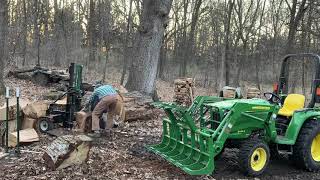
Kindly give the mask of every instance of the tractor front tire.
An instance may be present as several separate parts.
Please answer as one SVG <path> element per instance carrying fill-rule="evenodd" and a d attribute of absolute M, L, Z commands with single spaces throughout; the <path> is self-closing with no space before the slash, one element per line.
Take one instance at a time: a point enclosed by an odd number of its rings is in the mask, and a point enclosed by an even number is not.
<path fill-rule="evenodd" d="M 296 165 L 311 172 L 319 172 L 320 170 L 320 120 L 316 120 L 312 119 L 314 120 L 309 120 L 305 123 L 301 129 L 295 145 L 293 146 L 293 150 L 292 159 Z"/>
<path fill-rule="evenodd" d="M 244 174 L 248 176 L 258 176 L 262 174 L 266 169 L 269 163 L 270 159 L 270 150 L 267 144 L 261 140 L 257 139 L 248 139 L 250 140 L 246 140 L 240 145 L 238 157 L 239 165 Z"/>

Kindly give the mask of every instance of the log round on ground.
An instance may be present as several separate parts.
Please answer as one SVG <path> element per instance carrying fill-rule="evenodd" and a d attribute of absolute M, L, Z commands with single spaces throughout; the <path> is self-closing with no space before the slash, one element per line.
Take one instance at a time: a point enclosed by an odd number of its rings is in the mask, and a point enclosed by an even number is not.
<path fill-rule="evenodd" d="M 83 163 L 87 161 L 89 153 L 91 146 L 92 139 L 90 137 L 83 135 L 67 135 L 56 138 L 47 148 L 46 151 L 43 156 L 43 158 L 50 169 L 61 169 L 74 165 L 78 165 Z"/>

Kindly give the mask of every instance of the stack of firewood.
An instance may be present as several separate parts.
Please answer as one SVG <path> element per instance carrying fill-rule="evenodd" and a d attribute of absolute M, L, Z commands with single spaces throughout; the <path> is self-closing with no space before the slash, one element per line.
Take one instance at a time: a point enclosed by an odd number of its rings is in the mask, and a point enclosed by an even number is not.
<path fill-rule="evenodd" d="M 237 94 L 236 89 L 237 88 L 227 86 L 223 87 L 221 92 L 222 92 L 221 96 L 225 98 L 236 98 Z"/>
<path fill-rule="evenodd" d="M 175 88 L 175 92 L 174 101 L 178 104 L 185 106 L 189 106 L 192 104 L 194 97 L 194 80 L 191 78 L 179 78 L 181 79 L 176 79 L 174 82 Z"/>
<path fill-rule="evenodd" d="M 247 97 L 248 99 L 255 98 L 260 98 L 261 92 L 258 88 L 253 87 L 249 87 L 247 90 Z"/>

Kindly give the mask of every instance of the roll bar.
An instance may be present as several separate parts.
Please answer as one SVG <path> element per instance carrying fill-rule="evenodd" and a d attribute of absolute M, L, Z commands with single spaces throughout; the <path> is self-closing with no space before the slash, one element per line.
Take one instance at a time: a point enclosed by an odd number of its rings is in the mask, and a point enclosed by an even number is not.
<path fill-rule="evenodd" d="M 316 62 L 316 73 L 312 83 L 312 98 L 308 106 L 306 107 L 310 108 L 313 108 L 316 102 L 320 102 L 320 95 L 319 98 L 316 94 L 316 91 L 317 87 L 320 87 L 320 56 L 316 54 L 312 53 L 302 53 L 300 54 L 289 54 L 287 55 L 283 58 L 282 63 L 279 81 L 279 87 L 276 93 L 279 94 L 286 94 L 288 93 L 288 89 L 286 85 L 288 84 L 288 75 L 287 70 L 288 63 L 290 60 L 290 59 L 295 57 L 302 58 L 307 58 Z"/>

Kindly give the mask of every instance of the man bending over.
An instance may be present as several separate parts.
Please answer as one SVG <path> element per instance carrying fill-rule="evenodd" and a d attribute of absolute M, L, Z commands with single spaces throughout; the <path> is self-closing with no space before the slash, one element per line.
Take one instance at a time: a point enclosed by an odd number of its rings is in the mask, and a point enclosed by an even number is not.
<path fill-rule="evenodd" d="M 110 85 L 102 85 L 98 87 L 94 90 L 94 91 L 90 98 L 90 100 L 88 104 L 91 105 L 92 115 L 92 128 L 93 134 L 90 134 L 91 136 L 96 137 L 100 137 L 102 129 L 100 127 L 100 120 L 103 114 L 105 113 L 109 114 L 107 116 L 107 120 L 109 121 L 113 121 L 113 113 L 116 106 L 118 100 L 117 97 L 118 94 L 114 87 Z"/>

